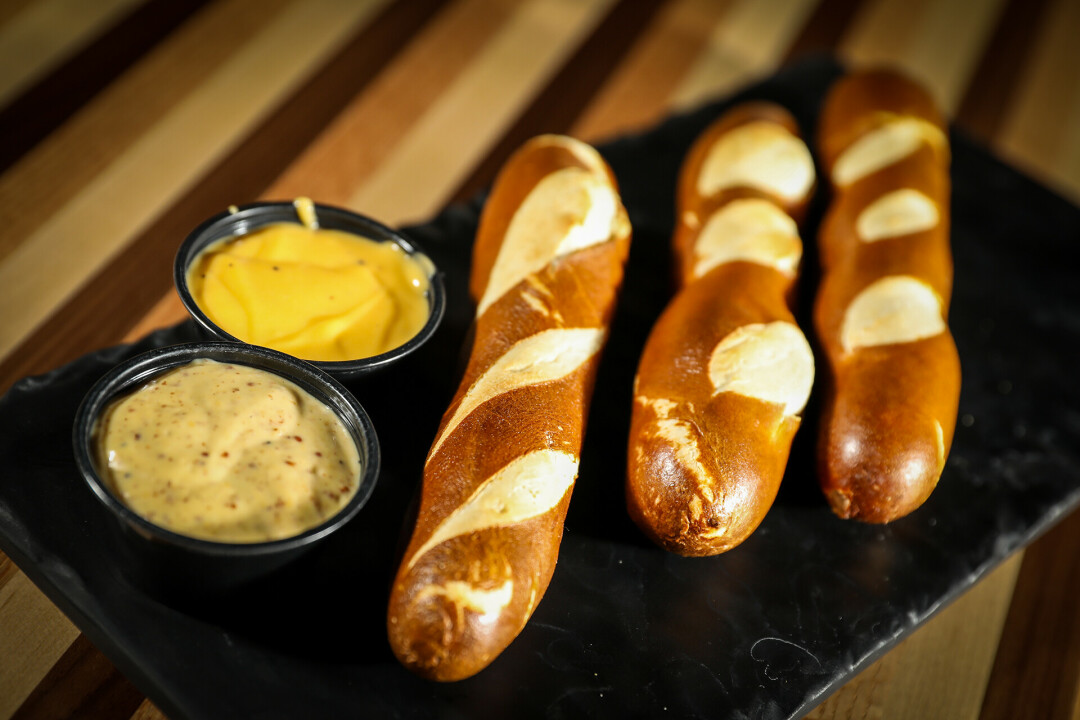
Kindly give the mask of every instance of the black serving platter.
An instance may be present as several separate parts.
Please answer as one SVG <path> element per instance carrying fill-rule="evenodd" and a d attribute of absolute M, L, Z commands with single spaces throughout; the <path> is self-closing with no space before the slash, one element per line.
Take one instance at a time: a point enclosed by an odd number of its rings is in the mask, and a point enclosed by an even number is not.
<path fill-rule="evenodd" d="M 957 273 L 950 321 L 963 362 L 964 382 L 955 444 L 937 491 L 918 512 L 885 527 L 840 521 L 826 508 L 813 472 L 814 403 L 808 408 L 778 500 L 758 531 L 745 544 L 718 558 L 688 559 L 667 554 L 646 542 L 624 513 L 623 478 L 632 376 L 646 333 L 668 298 L 674 185 L 681 158 L 698 133 L 732 102 L 748 98 L 773 99 L 791 109 L 811 138 L 820 101 L 841 68 L 828 58 L 804 61 L 729 98 L 600 148 L 615 170 L 635 230 L 626 284 L 594 397 L 583 457 L 554 580 L 531 621 L 513 645 L 477 677 L 441 685 L 414 678 L 393 660 L 384 633 L 388 589 L 427 449 L 455 385 L 472 311 L 466 292 L 469 252 L 482 200 L 448 209 L 428 224 L 406 229 L 445 271 L 448 294 L 445 322 L 430 343 L 374 380 L 348 384 L 376 425 L 383 448 L 383 474 L 368 505 L 342 532 L 279 575 L 230 595 L 196 603 L 152 599 L 131 586 L 102 542 L 108 517 L 81 481 L 69 452 L 71 425 L 82 394 L 109 368 L 138 351 L 197 338 L 190 322 L 151 335 L 137 344 L 98 351 L 49 374 L 21 381 L 0 402 L 0 546 L 170 718 L 381 717 L 405 718 L 574 717 L 786 718 L 799 716 L 1080 503 L 1080 386 L 1073 369 L 1080 344 L 1080 298 L 1069 259 L 1080 238 L 1080 210 L 1006 166 L 962 134 L 953 131 L 953 240 Z M 799 315 L 805 322 L 816 281 L 813 236 L 826 197 L 821 191 L 810 216 Z"/>

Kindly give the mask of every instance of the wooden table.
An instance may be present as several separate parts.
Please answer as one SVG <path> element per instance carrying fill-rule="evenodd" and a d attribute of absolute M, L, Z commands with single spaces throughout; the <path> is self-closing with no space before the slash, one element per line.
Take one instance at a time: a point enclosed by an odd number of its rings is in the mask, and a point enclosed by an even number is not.
<path fill-rule="evenodd" d="M 1076 0 L 532 0 L 17 0 L 5 0 L 0 10 L 0 393 L 20 379 L 185 317 L 171 289 L 171 260 L 180 239 L 201 220 L 236 202 L 304 195 L 371 214 L 392 225 L 422 220 L 486 184 L 509 151 L 534 133 L 559 130 L 592 142 L 648 127 L 669 113 L 730 91 L 810 52 L 827 52 L 853 63 L 888 62 L 923 79 L 955 121 L 1003 158 L 1075 202 L 1080 194 L 1080 3 Z M 1080 718 L 1080 513 L 1075 513 L 1001 567 L 814 710 L 813 718 Z M 7 558 L 0 554 L 0 717 L 153 717 L 162 715 Z"/>

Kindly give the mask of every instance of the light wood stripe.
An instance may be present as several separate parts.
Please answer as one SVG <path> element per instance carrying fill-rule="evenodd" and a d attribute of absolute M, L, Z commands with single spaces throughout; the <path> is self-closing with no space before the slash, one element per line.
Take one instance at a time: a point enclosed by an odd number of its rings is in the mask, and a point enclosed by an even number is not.
<path fill-rule="evenodd" d="M 897 647 L 867 668 L 807 715 L 808 720 L 829 720 L 873 718 L 949 718 L 957 720 L 976 717 L 987 686 L 990 670 L 987 665 L 967 660 L 993 656 L 1008 609 L 1010 594 L 1021 566 L 1021 556 L 1013 555 L 946 610 L 952 618 L 964 618 L 962 623 L 941 624 L 934 620 L 934 627 L 924 626 L 904 639 Z M 976 626 L 980 632 L 967 632 L 967 626 Z"/>
<path fill-rule="evenodd" d="M 0 590 L 0 654 L 3 670 L 0 674 L 0 717 L 10 717 L 40 680 L 58 660 L 79 634 L 77 628 L 20 572 L 9 580 Z"/>
<path fill-rule="evenodd" d="M 414 130 L 350 199 L 347 206 L 393 225 L 424 219 L 434 214 L 488 149 L 501 128 L 505 128 L 584 37 L 611 4 L 611 0 L 534 0 L 524 3 L 470 65 L 416 124 Z"/>
<path fill-rule="evenodd" d="M 166 716 L 155 706 L 149 700 L 145 700 L 131 716 L 131 720 L 165 720 Z"/>
<path fill-rule="evenodd" d="M 191 183 L 225 155 L 258 121 L 353 33 L 357 24 L 370 17 L 383 3 L 379 0 L 356 4 L 346 0 L 321 0 L 318 5 L 308 2 L 295 2 L 238 52 L 220 70 L 165 117 L 18 248 L 0 266 L 0 357 L 8 351 L 113 254 L 152 220 L 158 209 L 177 199 Z M 112 212 L 115 207 L 131 208 L 129 213 Z"/>
<path fill-rule="evenodd" d="M 97 650 L 85 635 L 79 635 L 71 644 L 19 707 L 12 720 L 29 720 L 39 718 L 87 718 L 122 717 L 136 710 L 144 696 L 114 665 Z"/>
<path fill-rule="evenodd" d="M 903 0 L 882 0 L 863 18 L 841 48 L 844 57 L 859 65 L 890 64 L 899 66 L 926 86 L 946 114 L 952 114 L 959 105 L 963 91 L 993 30 L 997 18 L 1004 4 L 1003 0 L 949 0 L 921 4 Z"/>
<path fill-rule="evenodd" d="M 923 81 L 948 115 L 954 114 L 960 103 L 963 92 L 984 50 L 998 18 L 1005 4 L 1004 0 L 949 0 L 945 2 L 934 2 L 928 8 L 908 55 L 910 60 L 907 66 L 912 73 Z"/>
<path fill-rule="evenodd" d="M 869 0 L 864 2 L 854 18 L 848 32 L 843 38 L 837 50 L 842 59 L 854 65 L 892 64 L 903 58 L 906 48 L 910 47 L 922 17 L 927 11 L 927 6 L 936 0 Z"/>
<path fill-rule="evenodd" d="M 288 0 L 227 0 L 210 6 L 104 92 L 0 178 L 0 223 L 5 229 L 0 238 L 0 262 L 92 182 L 167 115 L 225 65 L 231 56 L 254 39 L 281 11 Z"/>
<path fill-rule="evenodd" d="M 0 136 L 6 139 L 0 146 L 0 172 L 5 171 L 42 141 L 160 44 L 211 0 L 147 0 L 61 64 L 0 109 Z"/>
<path fill-rule="evenodd" d="M 0 26 L 0 106 L 6 104 L 15 96 L 96 36 L 143 0 L 97 0 L 93 3 L 82 0 L 37 0 Z"/>
<path fill-rule="evenodd" d="M 302 155 L 290 166 L 265 194 L 267 198 L 293 198 L 304 195 L 324 204 L 344 205 L 386 160 L 403 139 L 414 132 L 416 124 L 463 71 L 468 67 L 510 16 L 515 3 L 505 0 L 460 0 L 441 13 L 361 95 L 357 97 Z"/>
<path fill-rule="evenodd" d="M 1075 718 L 1080 690 L 1080 613 L 1076 602 L 1080 589 L 1080 515 L 1074 514 L 1052 529 L 1026 552 L 1005 632 L 998 647 L 992 675 L 979 720 L 1014 720 L 1018 718 Z"/>
<path fill-rule="evenodd" d="M 722 24 L 717 26 L 705 50 L 703 57 L 697 61 L 672 98 L 673 107 L 677 109 L 694 106 L 710 98 L 730 92 L 750 80 L 766 75 L 776 68 L 819 0 L 737 0 L 729 9 Z"/>
<path fill-rule="evenodd" d="M 1040 28 L 1049 0 L 1010 0 L 999 16 L 997 28 L 989 42 L 988 50 L 984 52 L 978 68 L 974 74 L 956 116 L 956 123 L 986 144 L 998 134 L 1005 115 L 1014 106 L 1019 87 L 1019 80 L 1026 63 L 1018 62 L 1018 58 L 1029 58 L 1036 39 L 1036 28 Z"/>
<path fill-rule="evenodd" d="M 1007 117 L 999 137 L 995 139 L 994 145 L 1007 159 L 1076 201 L 1080 201 L 1080 44 L 1076 39 L 1076 28 L 1080 26 L 1080 4 L 1072 0 L 1055 0 L 1047 10 L 1030 63 L 1020 83 L 1013 111 Z"/>
<path fill-rule="evenodd" d="M 670 99 L 676 82 L 687 74 L 729 6 L 731 0 L 678 0 L 665 6 L 650 27 L 573 126 L 572 134 L 591 143 L 596 143 L 623 133 L 640 131 L 661 120 L 670 110 Z M 641 77 L 648 77 L 651 82 L 643 83 Z"/>

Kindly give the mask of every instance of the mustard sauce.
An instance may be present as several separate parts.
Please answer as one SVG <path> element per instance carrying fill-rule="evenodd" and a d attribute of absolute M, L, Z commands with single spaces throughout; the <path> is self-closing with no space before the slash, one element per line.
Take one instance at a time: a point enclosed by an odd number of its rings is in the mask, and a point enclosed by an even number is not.
<path fill-rule="evenodd" d="M 207 360 L 196 360 L 156 378 L 129 395 L 111 403 L 97 424 L 98 467 L 110 489 L 124 504 L 154 524 L 190 537 L 245 544 L 295 536 L 337 514 L 356 493 L 361 473 L 359 453 L 352 437 L 336 413 L 291 382 L 265 370 Z"/>
<path fill-rule="evenodd" d="M 282 351 L 309 361 L 344 361 L 379 355 L 403 344 L 419 332 L 427 322 L 430 310 L 427 295 L 431 265 L 424 256 L 411 257 L 396 242 L 379 242 L 350 233 L 319 227 L 312 204 L 299 200 L 295 203 L 301 223 L 279 223 L 263 226 L 247 234 L 215 243 L 202 252 L 189 267 L 187 282 L 196 303 L 216 325 L 242 341 Z"/>

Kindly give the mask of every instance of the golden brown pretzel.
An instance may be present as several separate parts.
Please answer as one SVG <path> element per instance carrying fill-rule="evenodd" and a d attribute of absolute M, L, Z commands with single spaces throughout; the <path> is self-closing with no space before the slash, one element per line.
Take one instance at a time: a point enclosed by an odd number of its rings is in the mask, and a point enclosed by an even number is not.
<path fill-rule="evenodd" d="M 819 143 L 824 168 L 830 178 L 833 196 L 818 236 L 823 276 L 815 304 L 814 323 L 829 369 L 819 441 L 820 483 L 835 514 L 871 522 L 886 522 L 906 515 L 922 504 L 936 486 L 952 442 L 960 388 L 960 363 L 947 320 L 952 281 L 952 259 L 949 238 L 949 150 L 945 123 L 924 88 L 894 71 L 875 70 L 853 73 L 839 80 L 828 94 L 821 116 Z"/>
<path fill-rule="evenodd" d="M 715 555 L 739 544 L 757 528 L 774 501 L 814 375 L 812 352 L 789 310 L 803 250 L 795 221 L 802 218 L 815 184 L 813 161 L 789 112 L 774 104 L 754 103 L 737 106 L 708 127 L 691 149 L 680 173 L 677 223 L 673 242 L 682 287 L 653 327 L 640 360 L 635 385 L 628 452 L 627 503 L 631 517 L 647 535 L 664 548 L 683 555 Z"/>
<path fill-rule="evenodd" d="M 405 666 L 424 677 L 446 681 L 469 677 L 487 666 L 521 631 L 546 590 L 555 568 L 566 513 L 578 467 L 586 416 L 600 354 L 613 313 L 629 247 L 630 227 L 610 170 L 595 149 L 563 136 L 541 136 L 526 143 L 504 164 L 485 206 L 475 242 L 470 290 L 477 304 L 474 344 L 460 386 L 444 416 L 425 464 L 419 515 L 392 588 L 388 612 L 388 634 L 393 651 Z"/>

